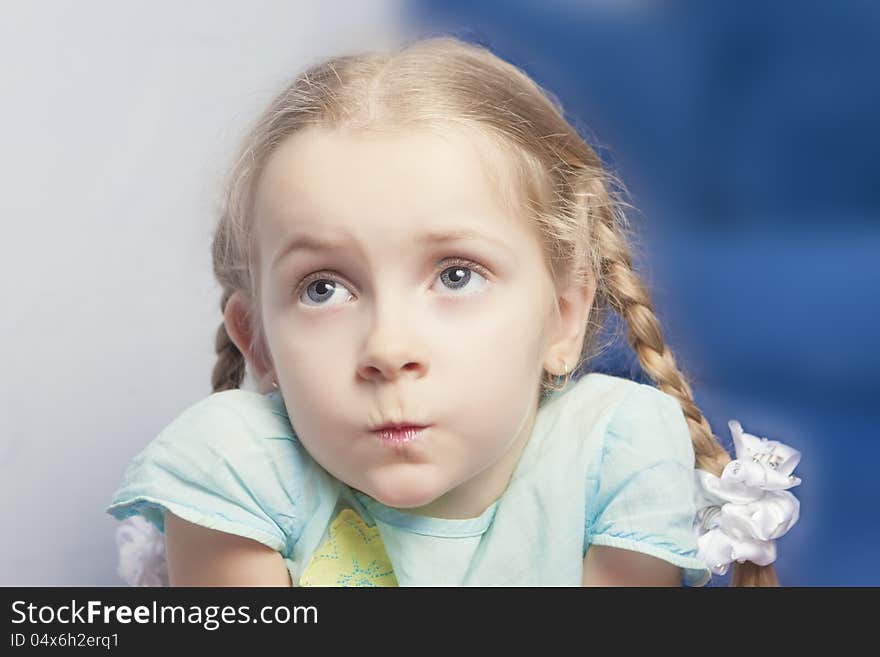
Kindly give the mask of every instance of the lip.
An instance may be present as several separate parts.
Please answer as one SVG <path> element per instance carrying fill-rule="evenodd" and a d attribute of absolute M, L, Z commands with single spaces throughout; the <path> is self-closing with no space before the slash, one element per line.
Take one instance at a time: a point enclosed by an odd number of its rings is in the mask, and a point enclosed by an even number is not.
<path fill-rule="evenodd" d="M 395 446 L 410 443 L 422 437 L 431 425 L 404 425 L 384 425 L 371 431 L 382 444 Z"/>
<path fill-rule="evenodd" d="M 372 431 L 391 430 L 397 430 L 409 428 L 421 429 L 431 425 L 429 425 L 413 422 L 404 421 L 399 423 L 386 423 L 376 426 L 371 429 Z"/>

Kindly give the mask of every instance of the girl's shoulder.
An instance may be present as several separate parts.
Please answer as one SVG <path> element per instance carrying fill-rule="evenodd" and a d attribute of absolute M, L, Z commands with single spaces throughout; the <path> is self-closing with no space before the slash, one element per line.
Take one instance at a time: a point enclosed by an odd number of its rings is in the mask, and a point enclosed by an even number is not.
<path fill-rule="evenodd" d="M 557 418 L 565 417 L 582 431 L 588 426 L 606 451 L 612 446 L 627 443 L 633 449 L 656 452 L 677 459 L 683 463 L 694 463 L 694 453 L 689 431 L 682 407 L 676 398 L 651 385 L 618 376 L 591 371 L 573 382 L 549 401 L 542 413 Z"/>
<path fill-rule="evenodd" d="M 214 393 L 192 404 L 179 413 L 160 433 L 159 437 L 179 434 L 192 438 L 210 438 L 215 439 L 232 434 L 239 437 L 246 435 L 253 438 L 277 438 L 296 440 L 282 397 L 277 391 L 265 394 L 243 389 L 232 389 Z M 213 430 L 209 436 L 198 431 L 193 433 L 192 428 Z"/>
<path fill-rule="evenodd" d="M 333 481 L 313 460 L 300 443 L 291 427 L 281 395 L 276 393 L 265 394 L 238 389 L 215 393 L 187 407 L 160 431 L 129 463 L 107 511 L 119 520 L 139 514 L 164 532 L 163 512 L 170 511 L 190 522 L 255 539 L 286 554 L 298 537 L 314 506 L 335 490 Z"/>
<path fill-rule="evenodd" d="M 211 394 L 186 408 L 161 430 L 137 458 L 172 463 L 179 469 L 197 470 L 211 466 L 236 478 L 255 483 L 255 488 L 274 480 L 292 487 L 307 477 L 305 471 L 316 466 L 293 430 L 280 392 L 275 391 L 265 394 L 243 389 L 233 389 Z"/>
<path fill-rule="evenodd" d="M 616 417 L 621 415 L 626 416 L 654 411 L 659 407 L 670 409 L 681 408 L 675 398 L 653 386 L 623 377 L 599 372 L 589 372 L 572 381 L 562 390 L 550 398 L 546 405 L 551 410 L 571 412 L 583 408 L 604 408 Z"/>
<path fill-rule="evenodd" d="M 683 568 L 683 582 L 688 586 L 703 586 L 710 578 L 708 567 L 697 557 L 698 547 L 692 528 L 695 516 L 695 455 L 691 435 L 682 407 L 676 398 L 650 385 L 607 375 L 590 375 L 591 379 L 586 385 L 579 400 L 585 403 L 601 401 L 607 404 L 602 411 L 599 446 L 590 469 L 584 542 L 642 552 Z"/>
<path fill-rule="evenodd" d="M 180 455 L 188 454 L 193 457 L 220 458 L 232 465 L 243 468 L 271 467 L 275 464 L 292 465 L 296 461 L 307 461 L 309 457 L 292 428 L 281 393 L 275 391 L 265 394 L 243 389 L 232 389 L 211 394 L 185 408 L 166 425 L 145 448 L 143 455 L 163 453 L 170 448 Z"/>

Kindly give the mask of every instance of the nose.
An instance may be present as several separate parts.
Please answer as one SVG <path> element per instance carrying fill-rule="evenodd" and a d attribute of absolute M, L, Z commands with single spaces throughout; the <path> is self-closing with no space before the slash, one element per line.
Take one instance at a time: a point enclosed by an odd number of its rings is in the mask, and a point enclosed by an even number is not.
<path fill-rule="evenodd" d="M 414 361 L 407 361 L 400 365 L 396 364 L 400 359 L 387 358 L 374 358 L 370 360 L 371 364 L 362 365 L 358 368 L 358 372 L 361 377 L 367 380 L 384 380 L 393 381 L 411 372 L 413 376 L 421 377 L 425 370 L 424 366 L 418 362 Z"/>
<path fill-rule="evenodd" d="M 407 329 L 409 323 L 399 312 L 393 317 L 387 312 L 378 316 L 365 342 L 362 354 L 358 364 L 358 375 L 365 380 L 379 381 L 384 380 L 393 381 L 406 376 L 417 378 L 424 376 L 428 369 L 427 360 L 420 355 L 422 350 L 417 346 L 413 331 Z"/>

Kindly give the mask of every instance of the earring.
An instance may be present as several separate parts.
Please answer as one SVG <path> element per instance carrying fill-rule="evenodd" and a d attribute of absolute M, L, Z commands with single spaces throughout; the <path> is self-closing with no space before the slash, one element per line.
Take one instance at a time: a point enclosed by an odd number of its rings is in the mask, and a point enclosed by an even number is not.
<path fill-rule="evenodd" d="M 274 388 L 278 389 L 279 387 L 277 381 L 273 379 L 272 384 Z"/>

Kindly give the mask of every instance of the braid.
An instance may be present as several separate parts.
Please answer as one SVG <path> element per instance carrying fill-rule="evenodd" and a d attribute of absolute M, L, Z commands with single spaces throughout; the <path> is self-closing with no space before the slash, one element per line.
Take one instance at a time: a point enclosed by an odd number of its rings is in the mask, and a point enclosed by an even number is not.
<path fill-rule="evenodd" d="M 626 322 L 628 341 L 638 357 L 641 366 L 662 391 L 676 398 L 681 405 L 691 433 L 698 467 L 719 476 L 727 463 L 731 460 L 727 452 L 714 436 L 709 424 L 694 401 L 691 387 L 677 366 L 673 354 L 666 344 L 647 289 L 633 268 L 628 245 L 622 235 L 604 222 L 597 222 L 596 237 L 600 244 L 602 278 L 609 304 Z"/>
<path fill-rule="evenodd" d="M 245 374 L 246 362 L 243 356 L 228 334 L 224 322 L 221 322 L 216 334 L 215 343 L 215 348 L 218 358 L 213 370 L 211 379 L 213 392 L 218 392 L 230 389 L 240 388 Z M 221 301 L 221 312 L 225 312 L 226 305 L 233 292 L 228 287 L 224 292 Z"/>
<path fill-rule="evenodd" d="M 611 308 L 626 321 L 628 342 L 637 355 L 643 369 L 662 391 L 676 398 L 682 407 L 690 432 L 694 448 L 696 467 L 720 477 L 726 464 L 732 460 L 728 452 L 714 435 L 708 422 L 694 401 L 691 386 L 677 366 L 673 353 L 666 344 L 647 289 L 633 268 L 630 248 L 622 230 L 618 226 L 613 213 L 600 211 L 595 226 L 602 285 Z M 731 586 L 780 586 L 772 565 L 762 567 L 750 562 L 734 562 Z"/>

